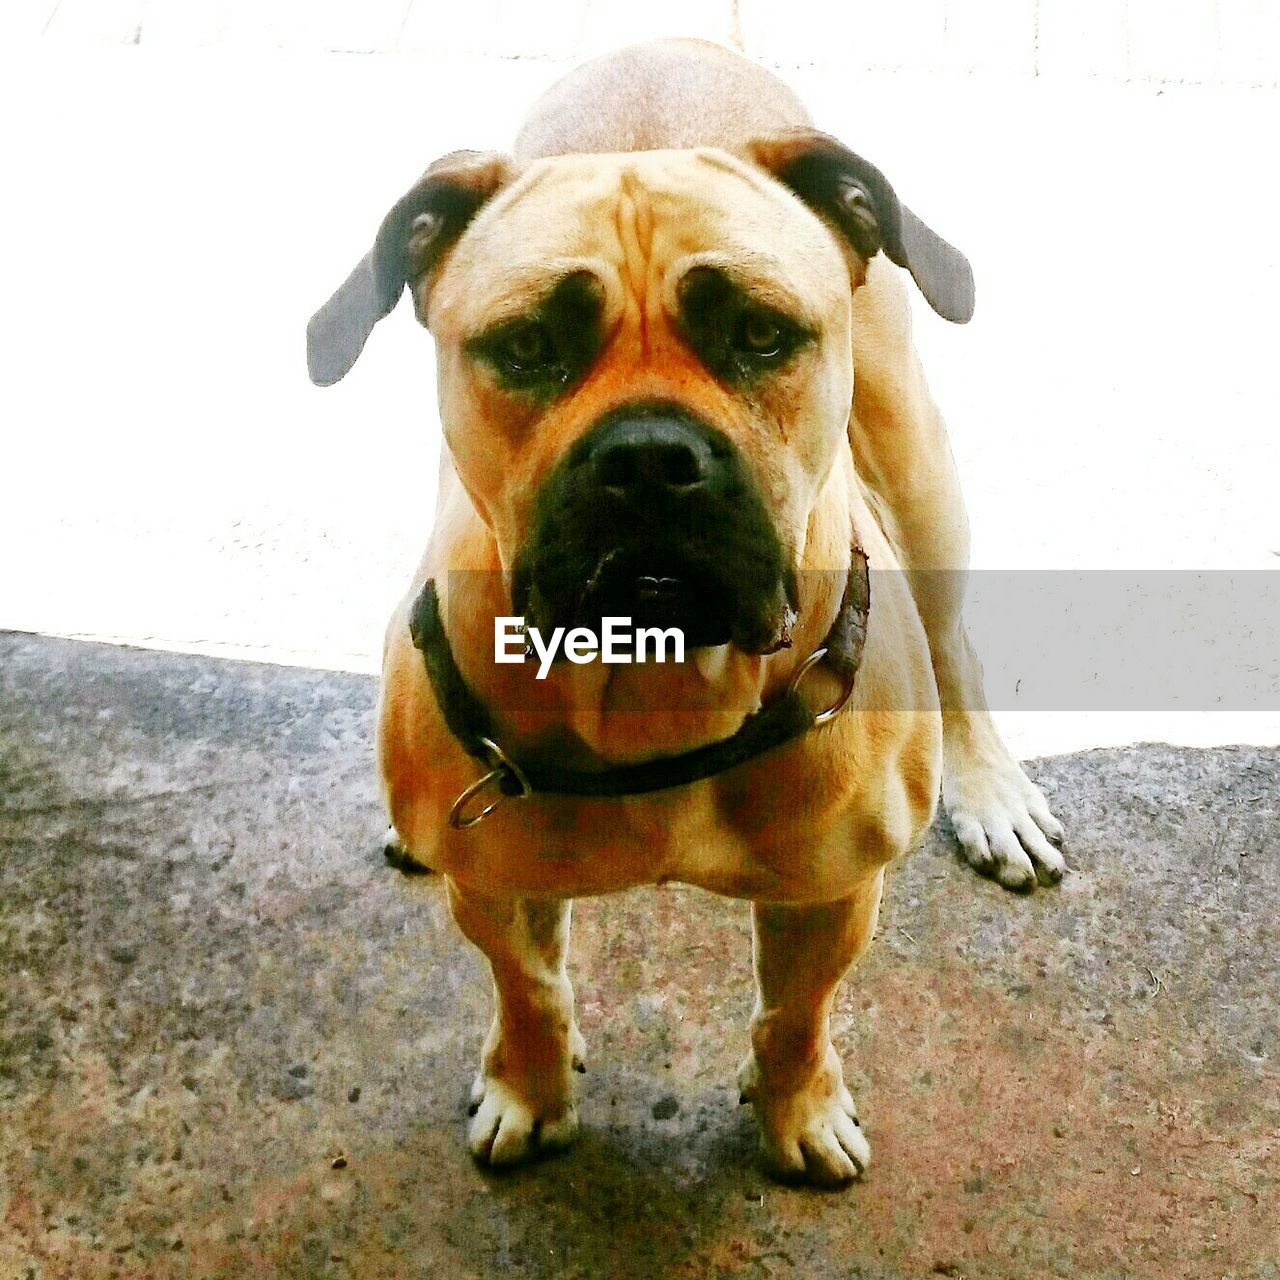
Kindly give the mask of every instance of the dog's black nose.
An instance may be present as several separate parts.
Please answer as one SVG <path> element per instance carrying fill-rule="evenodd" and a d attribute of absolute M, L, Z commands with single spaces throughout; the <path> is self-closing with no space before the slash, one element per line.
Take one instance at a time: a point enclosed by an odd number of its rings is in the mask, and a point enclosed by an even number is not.
<path fill-rule="evenodd" d="M 716 468 L 717 462 L 705 434 L 692 423 L 672 416 L 619 417 L 599 431 L 592 443 L 589 460 L 596 483 L 617 493 L 632 495 L 658 492 L 678 494 L 706 485 Z"/>

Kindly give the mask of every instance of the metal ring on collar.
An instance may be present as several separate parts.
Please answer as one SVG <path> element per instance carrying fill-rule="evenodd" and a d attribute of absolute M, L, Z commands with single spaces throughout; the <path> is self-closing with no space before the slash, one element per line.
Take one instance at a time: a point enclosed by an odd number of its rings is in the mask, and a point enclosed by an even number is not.
<path fill-rule="evenodd" d="M 841 692 L 837 700 L 829 707 L 815 714 L 812 722 L 815 727 L 823 725 L 835 718 L 844 708 L 852 695 L 856 674 L 856 668 L 845 673 Z M 828 655 L 828 649 L 825 645 L 815 650 L 795 669 L 788 683 L 787 694 L 794 694 L 809 671 Z"/>
<path fill-rule="evenodd" d="M 523 798 L 532 793 L 532 787 L 523 771 L 502 750 L 492 739 L 483 736 L 478 741 L 485 747 L 494 763 L 490 770 L 466 787 L 455 800 L 449 812 L 449 825 L 455 829 L 462 830 L 474 827 L 509 798 Z M 467 815 L 464 811 L 468 803 L 496 781 L 501 788 L 502 781 L 508 777 L 513 778 L 520 788 L 518 792 L 510 794 L 500 789 L 496 797 L 487 804 L 477 813 Z"/>

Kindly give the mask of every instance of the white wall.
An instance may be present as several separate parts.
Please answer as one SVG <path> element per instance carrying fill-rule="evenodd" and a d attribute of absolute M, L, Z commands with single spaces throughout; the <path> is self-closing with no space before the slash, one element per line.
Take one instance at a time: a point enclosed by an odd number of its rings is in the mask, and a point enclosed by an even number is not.
<path fill-rule="evenodd" d="M 828 4 L 653 0 L 645 5 L 473 3 L 254 4 L 247 0 L 10 0 L 0 14 L 0 165 L 10 191 L 0 205 L 5 304 L 0 310 L 0 626 L 374 671 L 384 621 L 418 557 L 431 522 L 438 443 L 430 343 L 403 309 L 380 327 L 351 377 L 325 392 L 305 381 L 303 324 L 365 249 L 384 210 L 434 156 L 459 146 L 506 146 L 524 107 L 580 52 L 663 31 L 733 39 L 792 79 L 823 124 L 882 165 L 912 205 L 972 257 L 980 291 L 976 321 L 958 329 L 919 309 L 917 337 L 951 428 L 973 516 L 976 563 L 988 566 L 1280 569 L 1280 524 L 1273 495 L 1280 457 L 1274 374 L 1280 257 L 1273 225 L 1280 185 L 1271 156 L 1280 133 L 1280 94 L 1272 86 L 1279 62 L 1274 5 L 1236 3 L 920 3 L 850 7 L 834 29 Z M 1280 740 L 1280 716 L 1005 717 L 1023 752 L 1142 737 L 1194 740 Z"/>
<path fill-rule="evenodd" d="M 1270 0 L 884 0 L 837 4 L 826 0 L 647 0 L 642 5 L 602 0 L 469 0 L 465 3 L 422 0 L 8 0 L 0 16 L 0 39 L 43 38 L 65 44 L 143 44 L 167 50 L 207 46 L 371 53 L 400 53 L 561 60 L 577 58 L 620 43 L 667 34 L 700 35 L 732 45 L 773 66 L 821 66 L 852 71 L 875 69 L 1107 79 L 1122 82 L 1275 86 L 1280 76 L 1280 7 Z"/>

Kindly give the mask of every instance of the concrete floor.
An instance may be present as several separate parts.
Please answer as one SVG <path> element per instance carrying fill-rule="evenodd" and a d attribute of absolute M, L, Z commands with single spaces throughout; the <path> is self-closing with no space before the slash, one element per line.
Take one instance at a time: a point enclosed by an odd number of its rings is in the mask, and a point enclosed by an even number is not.
<path fill-rule="evenodd" d="M 732 1084 L 750 1005 L 747 915 L 743 905 L 676 888 L 581 903 L 571 963 L 592 1060 L 582 1081 L 584 1137 L 568 1156 L 504 1177 L 478 1172 L 464 1152 L 465 1096 L 489 1010 L 482 963 L 449 923 L 438 881 L 388 872 L 376 847 L 382 824 L 370 762 L 371 679 L 5 634 L 0 643 L 0 1277 L 410 1276 L 705 1277 L 1280 1277 L 1280 1014 L 1280 749 L 1143 746 L 1037 760 L 1031 769 L 1069 825 L 1071 874 L 1059 889 L 1017 899 L 966 872 L 943 829 L 892 878 L 876 946 L 837 1002 L 837 1040 L 875 1152 L 867 1181 L 837 1195 L 778 1188 L 754 1166 L 752 1123 Z"/>

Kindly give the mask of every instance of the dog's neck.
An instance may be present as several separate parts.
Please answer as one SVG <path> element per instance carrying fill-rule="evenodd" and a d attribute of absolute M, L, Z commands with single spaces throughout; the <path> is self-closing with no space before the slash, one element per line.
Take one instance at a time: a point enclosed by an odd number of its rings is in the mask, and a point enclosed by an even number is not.
<path fill-rule="evenodd" d="M 855 540 L 847 513 L 827 508 L 810 522 L 800 574 L 798 617 L 790 647 L 768 655 L 746 653 L 729 644 L 690 652 L 683 663 L 605 664 L 597 659 L 583 665 L 560 660 L 539 680 L 539 663 L 495 664 L 495 619 L 511 614 L 509 588 L 493 546 L 489 570 L 452 572 L 437 580 L 443 632 L 462 679 L 482 705 L 504 747 L 524 756 L 537 754 L 571 768 L 592 769 L 689 751 L 731 737 L 751 715 L 784 691 L 800 664 L 822 644 L 836 619 L 847 584 Z M 835 699 L 841 681 L 821 666 L 805 679 L 818 706 Z"/>
<path fill-rule="evenodd" d="M 839 608 L 823 643 L 800 662 L 785 691 L 766 706 L 750 713 L 734 733 L 683 751 L 649 753 L 646 760 L 611 765 L 605 760 L 585 769 L 548 760 L 543 752 L 532 753 L 503 749 L 504 734 L 459 671 L 445 631 L 435 579 L 426 580 L 410 613 L 410 629 L 415 646 L 422 652 L 433 694 L 450 732 L 467 753 L 486 764 L 486 771 L 458 795 L 449 814 L 450 825 L 464 828 L 477 824 L 500 802 L 498 797 L 542 793 L 615 798 L 661 791 L 718 776 L 793 740 L 835 717 L 851 698 L 867 634 L 870 604 L 870 584 L 866 555 L 860 546 L 854 546 Z M 798 689 L 805 676 L 825 666 L 841 683 L 840 697 L 819 710 L 809 705 Z M 473 807 L 476 797 L 488 791 L 495 795 Z"/>

